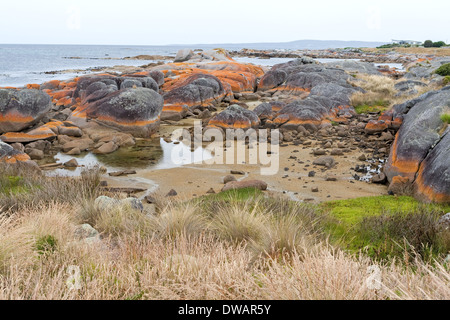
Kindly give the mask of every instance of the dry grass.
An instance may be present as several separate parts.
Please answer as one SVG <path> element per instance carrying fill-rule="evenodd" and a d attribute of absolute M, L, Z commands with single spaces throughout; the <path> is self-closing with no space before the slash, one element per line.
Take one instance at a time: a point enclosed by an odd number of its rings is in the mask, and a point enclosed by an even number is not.
<path fill-rule="evenodd" d="M 355 80 L 351 81 L 351 83 L 356 86 L 360 87 L 367 92 L 356 92 L 351 98 L 351 103 L 356 109 L 362 111 L 359 113 L 364 113 L 368 111 L 382 111 L 390 109 L 393 106 L 418 97 L 423 94 L 429 91 L 439 89 L 438 85 L 416 86 L 417 93 L 413 95 L 403 96 L 396 96 L 397 92 L 395 85 L 397 82 L 404 81 L 404 79 L 395 80 L 391 78 L 384 76 L 361 74 L 357 74 Z"/>
<path fill-rule="evenodd" d="M 311 206 L 274 199 L 259 199 L 216 201 L 207 208 L 202 202 L 170 203 L 158 208 L 157 214 L 149 215 L 126 206 L 106 211 L 94 207 L 88 197 L 83 201 L 69 201 L 64 194 L 61 199 L 45 199 L 37 206 L 32 202 L 12 208 L 0 215 L 0 299 L 265 299 L 450 299 L 450 277 L 448 269 L 436 260 L 432 265 L 417 259 L 413 269 L 400 264 L 379 264 L 362 254 L 357 257 L 329 245 L 320 230 L 320 218 Z M 101 232 L 101 239 L 94 241 L 79 240 L 75 232 L 78 224 L 89 222 Z M 382 289 L 375 290 L 368 287 L 368 269 L 374 265 L 381 270 Z M 79 271 L 79 277 L 71 277 L 70 269 Z M 79 288 L 71 290 L 68 284 L 79 284 Z"/>
<path fill-rule="evenodd" d="M 254 261 L 254 254 L 245 241 L 232 245 L 205 229 L 201 231 L 199 222 L 206 218 L 202 215 L 196 223 L 192 224 L 194 212 L 189 204 L 184 211 L 172 212 L 173 206 L 155 218 L 164 229 L 155 228 L 153 235 L 143 236 L 141 232 L 114 235 L 104 232 L 101 242 L 89 244 L 78 240 L 72 235 L 78 220 L 75 209 L 58 203 L 35 210 L 31 209 L 2 220 L 0 249 L 3 268 L 0 274 L 0 299 L 450 299 L 450 274 L 439 262 L 433 267 L 417 260 L 415 271 L 394 265 L 378 265 L 382 272 L 382 290 L 368 289 L 368 268 L 375 263 L 364 256 L 357 258 L 329 246 L 324 242 L 313 244 L 303 227 L 296 228 L 295 223 L 299 219 L 288 214 L 278 225 L 274 220 L 268 227 L 270 244 L 284 243 L 291 251 L 290 256 L 278 255 Z M 38 253 L 35 246 L 36 240 L 45 235 L 52 235 L 56 240 L 56 248 L 44 255 Z M 66 283 L 70 276 L 68 270 L 72 265 L 80 269 L 80 289 L 70 291 Z M 179 217 L 189 216 L 188 223 L 175 224 L 177 232 L 163 233 L 166 237 L 157 237 L 161 230 L 171 230 L 172 220 L 166 217 L 172 215 Z M 196 237 L 180 230 L 196 232 Z M 242 210 L 241 214 L 245 215 L 247 211 Z"/>

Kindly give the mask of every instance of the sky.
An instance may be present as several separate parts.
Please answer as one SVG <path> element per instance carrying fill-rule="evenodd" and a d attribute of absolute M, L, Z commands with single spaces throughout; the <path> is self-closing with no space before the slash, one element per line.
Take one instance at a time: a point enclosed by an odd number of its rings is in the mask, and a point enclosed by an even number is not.
<path fill-rule="evenodd" d="M 389 42 L 393 39 L 416 40 L 423 41 L 428 39 L 450 42 L 450 20 L 447 15 L 450 10 L 450 0 L 374 0 L 370 1 L 344 0 L 226 0 L 77 0 L 73 1 L 47 0 L 34 1 L 30 0 L 2 0 L 0 11 L 0 43 L 9 44 L 74 44 L 141 45 L 284 42 L 307 39 L 324 40 L 353 40 Z"/>

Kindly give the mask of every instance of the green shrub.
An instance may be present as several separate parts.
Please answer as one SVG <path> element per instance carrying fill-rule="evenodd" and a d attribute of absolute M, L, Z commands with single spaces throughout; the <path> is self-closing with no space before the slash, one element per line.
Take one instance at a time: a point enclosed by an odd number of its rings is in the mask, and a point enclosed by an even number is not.
<path fill-rule="evenodd" d="M 426 209 L 420 209 L 409 213 L 401 212 L 395 212 L 391 214 L 382 214 L 378 216 L 364 217 L 356 227 L 355 234 L 367 244 L 367 250 L 370 255 L 376 259 L 385 259 L 391 257 L 399 257 L 406 262 L 418 255 L 423 259 L 429 261 L 440 255 L 445 255 L 450 247 L 443 239 L 436 222 L 442 214 L 440 212 Z"/>
<path fill-rule="evenodd" d="M 450 76 L 450 63 L 447 63 L 438 68 L 435 72 L 437 74 L 443 76 Z"/>
<path fill-rule="evenodd" d="M 54 252 L 56 250 L 57 246 L 57 241 L 55 237 L 51 235 L 46 235 L 48 236 L 43 236 L 37 239 L 35 246 L 35 248 L 38 253 L 38 254 L 42 255 Z"/>

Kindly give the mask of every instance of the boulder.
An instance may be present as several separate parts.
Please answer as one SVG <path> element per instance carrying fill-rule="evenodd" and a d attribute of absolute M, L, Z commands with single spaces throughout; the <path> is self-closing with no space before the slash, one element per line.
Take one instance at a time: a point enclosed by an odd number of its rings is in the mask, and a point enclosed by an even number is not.
<path fill-rule="evenodd" d="M 261 122 L 255 112 L 246 109 L 238 105 L 230 105 L 227 109 L 220 113 L 215 116 L 209 121 L 208 126 L 214 127 L 218 127 L 224 129 L 241 129 L 246 130 L 252 128 L 257 128 Z"/>
<path fill-rule="evenodd" d="M 164 99 L 163 118 L 166 119 L 174 114 L 184 118 L 191 107 L 208 107 L 221 102 L 226 95 L 226 92 L 222 83 L 218 78 L 212 75 L 197 73 L 189 76 L 183 80 L 181 80 L 175 85 L 171 87 L 171 90 L 164 94 Z"/>
<path fill-rule="evenodd" d="M 440 90 L 427 93 L 418 98 L 394 107 L 394 112 L 403 112 L 403 123 L 395 138 L 385 169 L 386 175 L 392 186 L 397 176 L 406 179 L 413 185 L 415 198 L 428 202 L 450 202 L 450 137 L 448 125 L 442 121 L 441 116 L 450 106 L 450 87 L 445 87 Z"/>
<path fill-rule="evenodd" d="M 25 129 L 37 123 L 51 110 L 52 106 L 51 99 L 49 95 L 39 90 L 31 89 L 14 90 L 10 89 L 0 89 L 0 133 L 11 132 L 17 132 Z"/>
<path fill-rule="evenodd" d="M 329 156 L 323 156 L 314 160 L 313 163 L 315 165 L 324 166 L 328 168 L 330 168 L 334 166 L 335 162 L 334 158 Z"/>
<path fill-rule="evenodd" d="M 175 63 L 188 61 L 189 60 L 195 56 L 195 53 L 190 49 L 180 49 L 177 53 L 177 54 L 174 61 Z"/>
<path fill-rule="evenodd" d="M 258 180 L 245 180 L 243 181 L 233 181 L 229 182 L 222 188 L 222 192 L 230 190 L 234 190 L 248 188 L 253 188 L 258 189 L 263 191 L 267 190 L 268 185 L 264 181 Z"/>
<path fill-rule="evenodd" d="M 163 105 L 163 99 L 158 93 L 151 89 L 139 87 L 137 88 L 126 88 L 122 90 L 109 92 L 109 91 L 104 92 L 105 96 L 98 100 L 92 101 L 88 99 L 86 104 L 76 109 L 69 119 L 77 121 L 77 118 L 94 120 L 97 123 L 116 130 L 129 133 L 136 137 L 148 138 L 159 129 L 160 117 Z M 94 92 L 103 92 L 104 89 L 100 89 Z"/>
<path fill-rule="evenodd" d="M 142 202 L 139 200 L 135 198 L 129 198 L 123 199 L 121 200 L 112 198 L 105 196 L 100 196 L 94 201 L 94 205 L 96 209 L 96 210 L 108 212 L 109 211 L 116 209 L 121 206 L 128 206 L 133 209 L 138 210 L 142 212 L 144 208 Z"/>

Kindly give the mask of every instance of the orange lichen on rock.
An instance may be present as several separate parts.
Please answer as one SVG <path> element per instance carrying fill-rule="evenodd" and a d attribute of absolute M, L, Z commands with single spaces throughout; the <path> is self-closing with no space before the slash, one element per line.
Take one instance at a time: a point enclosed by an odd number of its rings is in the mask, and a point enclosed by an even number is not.
<path fill-rule="evenodd" d="M 408 192 L 408 188 L 409 188 L 411 184 L 411 180 L 407 177 L 398 176 L 394 176 L 392 179 L 388 190 L 394 194 L 399 195 L 407 194 Z"/>
<path fill-rule="evenodd" d="M 428 202 L 446 203 L 450 203 L 450 192 L 445 193 L 437 192 L 431 185 L 426 185 L 424 179 L 423 175 L 424 173 L 423 169 L 421 169 L 416 179 L 414 184 L 415 188 L 415 196 L 421 200 L 421 201 Z"/>
<path fill-rule="evenodd" d="M 40 89 L 40 85 L 38 84 L 27 84 L 26 87 L 28 89 L 34 89 L 38 90 Z"/>
<path fill-rule="evenodd" d="M 19 113 L 15 112 L 10 112 L 12 113 L 1 114 L 0 112 L 0 122 L 15 122 L 17 123 L 24 122 L 22 123 L 34 121 L 32 120 L 35 119 L 31 116 L 25 116 Z"/>
<path fill-rule="evenodd" d="M 30 161 L 31 159 L 28 155 L 24 153 L 20 153 L 12 156 L 8 156 L 1 159 L 3 161 L 8 164 L 15 164 L 19 162 L 23 162 Z"/>
<path fill-rule="evenodd" d="M 367 123 L 367 124 L 365 128 L 365 132 L 368 134 L 372 134 L 382 132 L 388 129 L 389 127 L 389 123 L 385 121 L 381 120 L 378 121 L 372 120 Z"/>
<path fill-rule="evenodd" d="M 399 159 L 397 154 L 398 134 L 397 134 L 393 144 L 391 148 L 391 155 L 387 164 L 390 172 L 393 172 L 392 176 L 400 176 L 405 177 L 413 181 L 418 170 L 419 169 L 420 161 L 419 159 Z"/>

